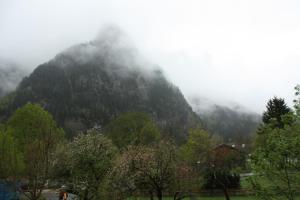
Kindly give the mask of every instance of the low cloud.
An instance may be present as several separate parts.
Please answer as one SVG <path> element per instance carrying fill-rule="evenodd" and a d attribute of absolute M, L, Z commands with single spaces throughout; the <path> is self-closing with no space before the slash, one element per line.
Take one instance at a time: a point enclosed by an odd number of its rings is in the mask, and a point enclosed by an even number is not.
<path fill-rule="evenodd" d="M 3 60 L 0 59 L 0 97 L 2 97 L 10 92 L 12 92 L 26 75 L 28 74 L 28 71 L 25 70 L 18 64 Z"/>
<path fill-rule="evenodd" d="M 300 45 L 299 2 L 294 0 L 280 1 L 257 0 L 249 1 L 230 0 L 225 2 L 221 0 L 187 1 L 144 1 L 130 0 L 126 1 L 116 0 L 104 1 L 88 0 L 82 1 L 62 0 L 40 1 L 30 0 L 21 2 L 17 0 L 2 0 L 0 4 L 0 56 L 22 64 L 25 68 L 32 70 L 40 64 L 48 61 L 64 50 L 75 44 L 86 43 L 84 48 L 89 48 L 90 53 L 96 50 L 93 44 L 88 42 L 98 34 L 99 28 L 111 23 L 116 24 L 129 35 L 136 47 L 146 59 L 141 59 L 141 63 L 147 61 L 161 66 L 168 78 L 184 92 L 185 96 L 194 95 L 204 96 L 214 100 L 223 99 L 227 102 L 237 102 L 257 112 L 262 112 L 268 99 L 275 95 L 286 98 L 288 103 L 292 106 L 293 94 L 293 88 L 299 81 Z M 133 62 L 125 58 L 119 57 L 116 61 Z M 115 61 L 115 57 L 111 57 L 111 61 Z M 114 34 L 109 34 L 112 40 Z"/>

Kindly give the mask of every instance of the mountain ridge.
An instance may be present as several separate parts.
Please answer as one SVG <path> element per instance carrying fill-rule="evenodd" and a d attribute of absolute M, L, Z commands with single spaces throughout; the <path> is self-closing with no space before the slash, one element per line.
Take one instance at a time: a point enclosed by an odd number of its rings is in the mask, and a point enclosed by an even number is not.
<path fill-rule="evenodd" d="M 142 58 L 134 48 L 123 41 L 123 35 L 117 40 L 111 38 L 104 38 L 110 33 L 106 33 L 91 42 L 74 46 L 57 55 L 54 59 L 40 65 L 27 77 L 22 80 L 15 92 L 14 96 L 10 102 L 0 110 L 0 114 L 4 120 L 17 108 L 29 102 L 40 104 L 53 115 L 56 120 L 68 133 L 70 137 L 78 132 L 91 128 L 96 125 L 104 126 L 110 121 L 120 114 L 125 112 L 136 111 L 148 113 L 160 127 L 163 134 L 169 135 L 177 141 L 184 141 L 190 128 L 198 126 L 200 121 L 187 102 L 180 90 L 166 79 L 163 73 L 157 66 L 153 66 Z M 108 32 L 113 31 L 109 28 Z M 100 41 L 99 38 L 105 37 Z M 113 34 L 113 38 L 117 36 Z"/>
<path fill-rule="evenodd" d="M 251 144 L 253 138 L 259 125 L 261 124 L 261 115 L 250 111 L 243 107 L 235 103 L 232 107 L 218 104 L 209 99 L 201 97 L 197 97 L 189 97 L 188 101 L 193 109 L 201 119 L 203 126 L 203 128 L 213 134 L 217 134 L 223 138 L 225 143 L 240 143 Z"/>

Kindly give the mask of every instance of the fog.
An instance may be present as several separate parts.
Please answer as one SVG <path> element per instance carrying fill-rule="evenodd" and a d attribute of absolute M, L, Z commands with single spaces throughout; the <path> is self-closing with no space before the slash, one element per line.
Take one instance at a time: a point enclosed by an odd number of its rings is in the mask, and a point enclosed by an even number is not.
<path fill-rule="evenodd" d="M 131 39 L 140 53 L 151 62 L 160 66 L 168 78 L 183 91 L 186 97 L 195 96 L 203 97 L 219 104 L 228 105 L 240 104 L 245 107 L 256 112 L 261 113 L 268 99 L 275 95 L 285 98 L 291 106 L 294 94 L 293 88 L 299 81 L 298 75 L 300 71 L 300 2 L 289 0 L 282 1 L 274 0 L 231 0 L 227 1 L 217 0 L 196 0 L 180 1 L 170 0 L 158 1 L 118 0 L 96 1 L 52 0 L 45 1 L 31 0 L 22 1 L 16 0 L 0 0 L 0 58 L 19 63 L 28 70 L 32 70 L 38 65 L 52 59 L 55 55 L 76 44 L 88 42 L 96 38 L 102 27 L 112 24 L 120 27 Z"/>
<path fill-rule="evenodd" d="M 29 74 L 29 71 L 25 70 L 27 69 L 23 67 L 19 64 L 4 60 L 0 60 L 0 98 L 4 96 L 15 89 L 20 81 L 24 78 L 23 77 Z"/>

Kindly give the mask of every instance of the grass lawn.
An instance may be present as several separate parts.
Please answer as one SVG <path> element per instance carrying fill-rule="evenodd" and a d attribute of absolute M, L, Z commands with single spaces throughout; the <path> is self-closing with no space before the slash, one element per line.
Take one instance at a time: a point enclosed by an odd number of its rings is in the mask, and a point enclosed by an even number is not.
<path fill-rule="evenodd" d="M 232 195 L 231 200 L 257 200 L 253 197 L 251 196 L 233 196 Z M 197 200 L 225 200 L 225 197 L 221 196 L 217 196 L 219 197 L 198 197 Z M 130 200 L 148 200 L 151 198 L 129 198 L 131 199 L 127 199 Z M 170 197 L 168 198 L 164 198 L 164 200 L 172 200 L 174 199 Z M 189 198 L 185 198 L 187 199 L 183 199 L 185 200 L 189 200 Z M 297 200 L 300 200 L 300 197 L 298 197 Z"/>
<path fill-rule="evenodd" d="M 258 200 L 253 196 L 230 196 L 230 199 L 233 200 Z M 202 196 L 204 197 L 198 197 L 197 200 L 225 200 L 225 197 L 223 196 L 215 196 L 211 197 L 207 196 Z M 252 187 L 248 184 L 250 183 L 244 178 L 241 178 L 241 188 L 245 189 L 249 189 Z M 126 199 L 129 200 L 150 200 L 150 198 L 129 198 L 131 199 Z M 163 198 L 163 200 L 173 200 L 173 197 L 165 197 L 167 198 Z M 297 196 L 296 200 L 300 200 L 300 196 Z M 182 200 L 191 200 L 188 198 L 186 198 Z"/>
<path fill-rule="evenodd" d="M 254 197 L 244 196 L 237 196 L 235 197 L 231 197 L 232 200 L 252 200 L 256 199 Z M 200 199 L 207 200 L 223 200 L 226 198 L 222 196 L 218 196 L 220 197 L 200 197 L 197 199 L 202 200 Z"/>
<path fill-rule="evenodd" d="M 217 196 L 219 197 L 198 197 L 197 200 L 223 200 L 226 198 L 222 196 Z M 236 197 L 231 197 L 231 200 L 255 200 L 255 198 L 250 196 L 251 197 L 247 196 L 249 197 L 245 196 L 234 196 Z M 147 200 L 150 198 L 131 198 L 128 200 Z M 164 198 L 164 200 L 173 200 L 173 198 L 171 197 L 167 198 Z M 189 200 L 189 198 L 184 198 L 187 200 Z"/>

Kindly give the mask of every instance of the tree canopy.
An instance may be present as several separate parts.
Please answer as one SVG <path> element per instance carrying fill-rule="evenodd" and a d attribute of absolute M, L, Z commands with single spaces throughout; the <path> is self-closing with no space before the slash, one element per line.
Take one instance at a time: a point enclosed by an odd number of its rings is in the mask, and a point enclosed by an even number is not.
<path fill-rule="evenodd" d="M 291 112 L 291 110 L 287 105 L 283 98 L 274 97 L 268 101 L 266 108 L 268 109 L 263 113 L 263 115 L 262 119 L 265 124 L 269 124 L 273 120 L 275 120 L 276 123 L 272 123 L 274 125 L 279 128 L 283 128 L 284 124 L 282 120 L 282 116 L 290 112 Z"/>
<path fill-rule="evenodd" d="M 300 158 L 300 134 L 299 113 L 299 101 L 295 100 L 295 106 L 296 112 L 292 112 L 287 106 L 283 99 L 273 98 L 275 99 L 270 100 L 267 106 L 267 112 L 263 115 L 264 124 L 258 131 L 256 142 L 256 148 L 252 154 L 250 162 L 254 175 L 249 180 L 252 185 L 255 192 L 259 199 L 268 199 L 275 200 L 279 199 L 294 200 L 297 191 L 300 186 L 300 174 L 299 176 L 300 164 L 299 162 Z M 299 96 L 299 88 L 296 86 L 296 96 Z"/>
<path fill-rule="evenodd" d="M 27 180 L 29 193 L 24 193 L 30 200 L 36 200 L 40 198 L 42 190 L 46 182 L 49 177 L 50 157 L 59 142 L 63 140 L 64 132 L 61 128 L 58 127 L 52 116 L 39 105 L 29 103 L 24 106 L 16 110 L 15 112 L 8 121 L 7 126 L 7 134 L 14 140 L 16 149 L 21 152 L 24 165 L 24 169 L 22 172 L 23 178 Z"/>
<path fill-rule="evenodd" d="M 135 145 L 139 144 L 146 145 L 153 144 L 159 140 L 160 134 L 158 129 L 152 120 L 148 115 L 144 113 L 134 112 L 125 113 L 120 115 L 107 126 L 105 130 L 105 134 L 110 138 L 117 147 L 123 148 L 129 145 Z"/>
<path fill-rule="evenodd" d="M 176 150 L 174 145 L 169 142 L 162 141 L 152 147 L 142 146 L 130 146 L 121 156 L 117 161 L 112 173 L 113 184 L 112 185 L 115 192 L 120 191 L 124 196 L 124 192 L 128 195 L 132 195 L 136 192 L 141 192 L 149 195 L 152 200 L 154 195 L 160 200 L 163 198 L 164 192 L 173 190 L 172 186 L 174 186 L 176 163 Z"/>
<path fill-rule="evenodd" d="M 70 176 L 69 181 L 74 185 L 74 189 L 81 199 L 88 200 L 97 200 L 101 198 L 99 192 L 100 184 L 103 183 L 105 178 L 109 172 L 113 165 L 113 162 L 117 154 L 117 148 L 113 145 L 111 141 L 103 135 L 95 132 L 85 134 L 80 134 L 67 146 L 65 159 L 68 167 L 70 171 Z"/>
<path fill-rule="evenodd" d="M 23 159 L 23 155 L 22 154 L 18 149 L 14 141 L 13 137 L 5 132 L 0 130 L 0 179 L 13 178 L 15 179 L 18 178 L 24 167 Z"/>
<path fill-rule="evenodd" d="M 265 141 L 263 145 L 258 145 L 251 157 L 251 165 L 255 176 L 251 178 L 251 182 L 257 195 L 262 199 L 279 199 L 294 200 L 296 192 L 300 186 L 300 177 L 298 173 L 300 169 L 300 148 L 299 150 L 300 142 L 300 125 L 295 121 L 283 128 L 264 128 L 264 137 Z"/>
<path fill-rule="evenodd" d="M 186 143 L 182 146 L 180 150 L 182 159 L 186 160 L 191 163 L 195 164 L 198 162 L 203 162 L 201 163 L 207 162 L 210 153 L 214 146 L 216 146 L 221 140 L 221 139 L 213 135 L 211 135 L 207 132 L 202 129 L 193 129 L 189 131 L 189 135 L 187 143 Z"/>

